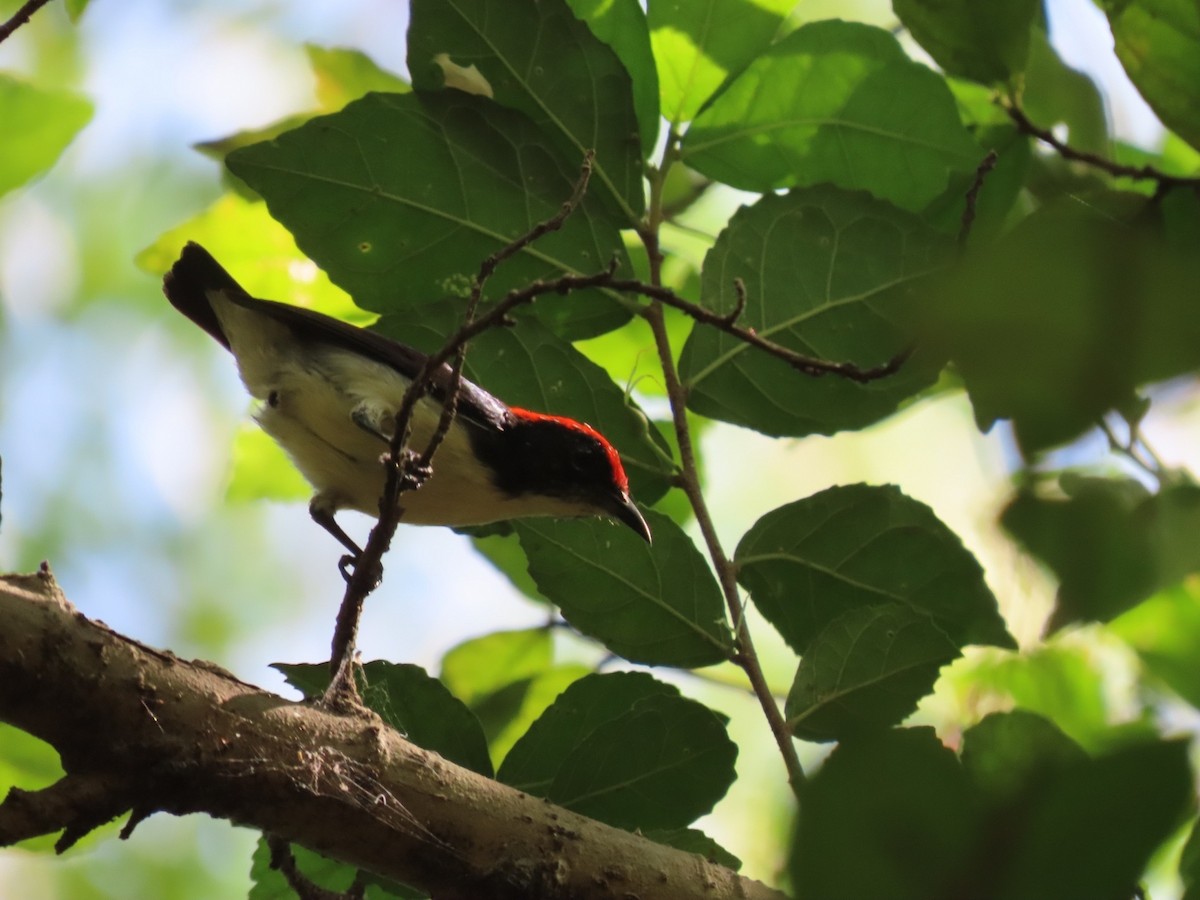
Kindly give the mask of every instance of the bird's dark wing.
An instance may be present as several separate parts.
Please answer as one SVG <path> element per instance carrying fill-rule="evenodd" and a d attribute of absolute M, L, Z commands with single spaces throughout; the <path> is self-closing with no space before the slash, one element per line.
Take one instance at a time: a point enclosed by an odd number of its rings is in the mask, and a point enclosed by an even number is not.
<path fill-rule="evenodd" d="M 200 245 L 190 241 L 164 279 L 164 292 L 171 304 L 229 350 L 230 344 L 208 299 L 208 292 L 220 291 L 232 302 L 265 315 L 289 328 L 300 341 L 336 346 L 392 368 L 412 380 L 428 359 L 427 355 L 379 334 L 305 308 L 251 297 L 221 265 Z M 505 404 L 470 381 L 463 379 L 459 395 L 459 413 L 492 424 L 506 424 L 513 417 Z M 451 378 L 451 367 L 444 363 L 433 376 L 429 394 L 439 401 L 444 401 Z"/>

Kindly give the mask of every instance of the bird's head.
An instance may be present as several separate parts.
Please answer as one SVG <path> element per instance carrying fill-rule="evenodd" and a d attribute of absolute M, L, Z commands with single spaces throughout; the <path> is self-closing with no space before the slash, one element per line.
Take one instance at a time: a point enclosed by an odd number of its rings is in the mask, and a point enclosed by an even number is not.
<path fill-rule="evenodd" d="M 601 434 L 589 425 L 568 418 L 512 408 L 513 422 L 496 466 L 498 488 L 510 492 L 534 493 L 578 505 L 582 511 L 607 516 L 626 525 L 649 543 L 651 539 L 649 528 L 629 493 L 628 480 L 617 451 Z"/>

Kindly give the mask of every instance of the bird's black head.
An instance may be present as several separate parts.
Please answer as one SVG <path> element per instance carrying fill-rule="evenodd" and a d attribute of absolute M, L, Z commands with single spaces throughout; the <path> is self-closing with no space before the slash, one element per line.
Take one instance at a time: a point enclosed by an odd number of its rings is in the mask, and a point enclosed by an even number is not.
<path fill-rule="evenodd" d="M 510 494 L 535 493 L 588 505 L 597 513 L 607 515 L 627 525 L 646 540 L 650 542 L 650 530 L 629 495 L 627 478 L 617 451 L 600 433 L 590 426 L 570 419 L 513 408 L 514 423 L 508 431 L 502 446 L 492 454 L 497 486 Z"/>

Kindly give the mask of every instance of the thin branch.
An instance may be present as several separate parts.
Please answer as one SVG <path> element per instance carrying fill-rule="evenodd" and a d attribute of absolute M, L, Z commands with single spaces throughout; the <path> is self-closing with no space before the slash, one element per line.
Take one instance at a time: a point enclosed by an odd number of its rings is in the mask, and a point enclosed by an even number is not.
<path fill-rule="evenodd" d="M 737 652 L 733 660 L 746 673 L 781 753 L 793 791 L 798 797 L 806 781 L 793 740 L 780 709 L 767 683 L 748 627 L 737 584 L 735 567 L 723 549 L 700 485 L 699 472 L 687 416 L 687 391 L 678 375 L 662 309 L 667 300 L 660 296 L 662 256 L 658 241 L 659 211 L 656 207 L 656 186 L 660 189 L 673 159 L 673 147 L 670 139 L 663 153 L 663 165 L 652 180 L 651 205 L 646 226 L 640 231 L 650 262 L 650 285 L 641 285 L 639 292 L 655 299 L 642 315 L 651 327 L 663 372 L 680 458 L 680 469 L 676 480 L 688 498 L 722 588 L 734 632 Z M 739 281 L 734 283 L 738 301 L 732 314 L 721 316 L 688 304 L 704 314 L 706 320 L 724 330 L 738 329 L 734 322 L 745 305 L 745 285 Z"/>
<path fill-rule="evenodd" d="M 1200 188 L 1200 177 L 1189 177 L 1172 175 L 1150 165 L 1133 166 L 1120 163 L 1087 151 L 1076 149 L 1057 138 L 1050 130 L 1035 125 L 1018 105 L 1007 101 L 1002 106 L 1021 132 L 1028 134 L 1049 145 L 1065 159 L 1084 163 L 1118 177 L 1125 177 L 1137 180 L 1154 180 L 1162 188 L 1185 187 Z"/>
<path fill-rule="evenodd" d="M 977 168 L 972 184 L 965 196 L 965 204 L 962 216 L 958 240 L 959 246 L 965 246 L 973 226 L 976 216 L 978 199 L 988 174 L 993 170 L 998 160 L 998 155 L 995 149 L 990 149 Z"/>
<path fill-rule="evenodd" d="M 455 416 L 466 342 L 486 330 L 508 323 L 511 310 L 552 289 L 538 282 L 523 291 L 513 291 L 481 317 L 474 318 L 485 285 L 499 265 L 545 234 L 558 230 L 581 203 L 593 171 L 594 153 L 586 153 L 580 173 L 570 196 L 555 215 L 543 221 L 484 260 L 474 280 L 465 320 L 436 353 L 431 354 L 406 390 L 396 414 L 396 425 L 389 449 L 383 460 L 386 470 L 385 487 L 380 499 L 379 517 L 354 565 L 338 615 L 331 650 L 331 661 L 335 674 L 324 700 L 338 706 L 343 699 L 356 700 L 351 672 L 359 622 L 365 598 L 376 588 L 382 575 L 382 557 L 388 550 L 404 512 L 399 500 L 403 492 L 419 488 L 431 474 L 433 458 Z M 455 359 L 446 391 L 442 416 L 423 454 L 418 457 L 406 448 L 416 403 L 427 393 L 440 369 L 453 355 Z M 603 274 L 611 279 L 611 271 Z"/>
<path fill-rule="evenodd" d="M 29 22 L 33 14 L 47 4 L 50 0 L 28 0 L 15 14 L 0 27 L 0 44 L 9 37 L 20 27 Z"/>

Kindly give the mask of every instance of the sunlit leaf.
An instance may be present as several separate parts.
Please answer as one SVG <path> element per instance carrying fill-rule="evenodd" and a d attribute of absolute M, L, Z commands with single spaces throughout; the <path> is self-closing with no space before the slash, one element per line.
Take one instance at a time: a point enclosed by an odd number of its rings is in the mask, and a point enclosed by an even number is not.
<path fill-rule="evenodd" d="M 529 569 L 541 592 L 561 608 L 564 616 L 576 629 L 603 642 L 610 650 L 633 662 L 690 668 L 712 664 L 728 658 L 732 648 L 721 592 L 706 562 L 688 536 L 670 518 L 650 510 L 642 510 L 655 539 L 651 546 L 627 528 L 593 520 L 552 521 L 527 518 L 514 525 L 529 558 Z"/>
<path fill-rule="evenodd" d="M 1021 801 L 1033 795 L 1058 773 L 1087 761 L 1086 752 L 1045 717 L 1020 708 L 1006 713 L 990 714 L 963 733 L 961 759 L 966 772 L 987 797 L 990 805 L 997 806 Z"/>
<path fill-rule="evenodd" d="M 729 76 L 740 70 L 771 42 L 785 25 L 788 12 L 796 5 L 795 0 L 652 0 L 646 5 L 661 93 L 663 115 L 675 126 L 693 119 L 703 104 Z"/>
<path fill-rule="evenodd" d="M 930 619 L 956 648 L 972 643 L 1014 646 L 983 577 L 982 568 L 956 535 L 940 521 L 929 507 L 902 494 L 897 488 L 853 485 L 832 488 L 766 513 L 742 539 L 735 556 L 740 582 L 748 589 L 755 604 L 797 652 L 804 656 L 821 631 L 847 611 L 892 602 Z"/>
<path fill-rule="evenodd" d="M 382 68 L 369 57 L 360 51 L 340 47 L 332 48 L 309 43 L 303 46 L 316 80 L 316 92 L 320 110 L 324 112 L 332 112 L 342 108 L 348 103 L 372 91 L 407 93 L 412 87 L 401 77 Z"/>
<path fill-rule="evenodd" d="M 452 693 L 469 706 L 512 682 L 537 676 L 551 665 L 553 653 L 552 638 L 547 628 L 495 632 L 466 641 L 449 650 L 442 658 L 440 679 Z"/>
<path fill-rule="evenodd" d="M 1135 649 L 1148 670 L 1193 706 L 1200 710 L 1200 586 L 1195 579 L 1189 579 L 1182 584 L 1163 591 L 1134 607 L 1111 622 L 1108 629 Z"/>
<path fill-rule="evenodd" d="M 5 137 L 0 143 L 0 196 L 29 181 L 52 167 L 76 135 L 91 119 L 94 105 L 88 100 L 73 92 L 40 88 L 0 72 L 0 119 L 4 124 Z"/>
<path fill-rule="evenodd" d="M 944 78 L 908 58 L 890 32 L 862 24 L 831 20 L 804 25 L 762 54 L 696 117 L 681 146 L 683 162 L 718 181 L 746 190 L 763 191 L 828 182 L 843 188 L 865 190 L 904 209 L 919 211 L 943 191 L 952 173 L 973 171 L 984 155 L 962 125 Z"/>
<path fill-rule="evenodd" d="M 912 344 L 915 311 L 921 303 L 924 277 L 944 266 L 951 241 L 915 217 L 865 195 L 825 186 L 765 197 L 736 213 L 704 261 L 702 305 L 718 313 L 728 313 L 736 307 L 735 278 L 744 282 L 748 302 L 737 323 L 797 353 L 829 361 L 851 363 L 865 369 L 883 364 Z M 903 400 L 934 382 L 941 362 L 918 353 L 894 375 L 861 384 L 829 374 L 816 379 L 718 329 L 697 323 L 680 357 L 679 372 L 689 390 L 689 407 L 697 413 L 752 428 L 769 435 L 805 435 L 861 427 L 892 413 Z"/>
<path fill-rule="evenodd" d="M 1193 0 L 1102 0 L 1100 5 L 1106 10 L 1115 40 L 1116 53 L 1133 83 L 1166 126 L 1174 131 L 1196 148 L 1200 150 L 1200 5 Z"/>

